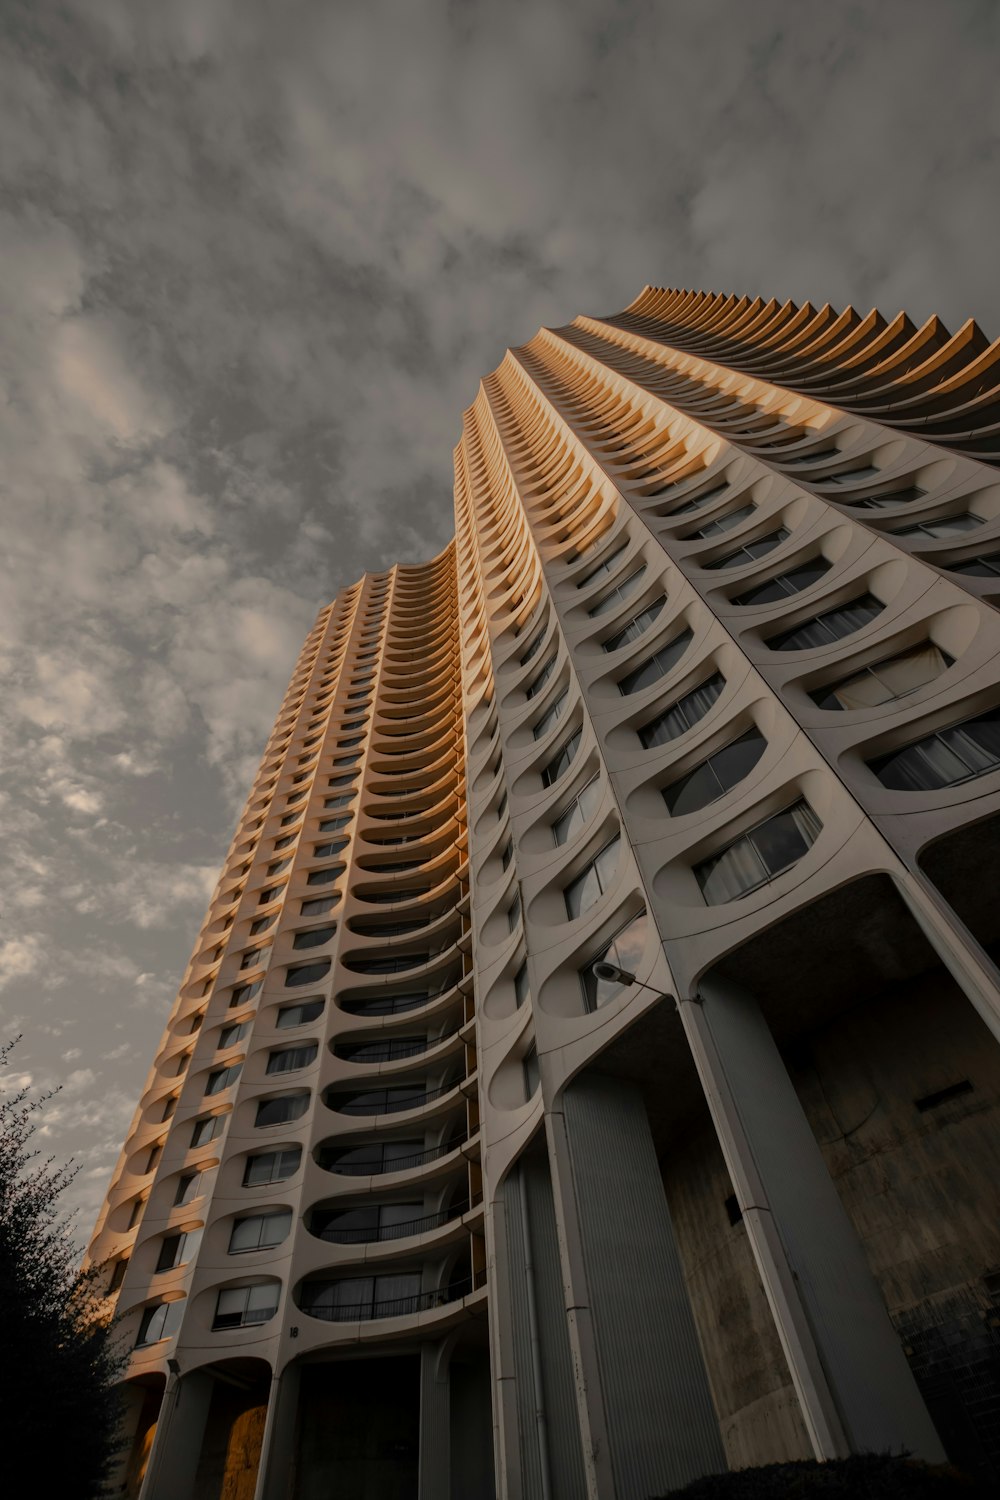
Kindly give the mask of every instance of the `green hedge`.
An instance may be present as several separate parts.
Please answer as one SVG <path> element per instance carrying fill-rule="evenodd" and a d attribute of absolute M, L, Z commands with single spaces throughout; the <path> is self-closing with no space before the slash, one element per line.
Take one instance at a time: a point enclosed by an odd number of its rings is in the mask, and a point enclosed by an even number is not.
<path fill-rule="evenodd" d="M 822 1463 L 806 1461 L 770 1465 L 702 1478 L 660 1500 L 814 1500 L 902 1500 L 985 1500 L 984 1492 L 972 1481 L 949 1467 L 934 1467 L 901 1457 L 885 1455 L 862 1455 Z"/>

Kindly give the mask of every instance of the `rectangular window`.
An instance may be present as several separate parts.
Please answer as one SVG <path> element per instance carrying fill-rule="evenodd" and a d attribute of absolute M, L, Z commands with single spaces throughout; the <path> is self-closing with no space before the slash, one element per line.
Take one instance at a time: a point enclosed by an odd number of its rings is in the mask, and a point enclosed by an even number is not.
<path fill-rule="evenodd" d="M 340 900 L 339 895 L 335 894 L 306 900 L 301 903 L 300 910 L 300 915 L 318 915 L 328 913 Z"/>
<path fill-rule="evenodd" d="M 242 1063 L 225 1068 L 216 1070 L 209 1074 L 204 1092 L 206 1096 L 214 1095 L 222 1092 L 236 1082 L 240 1075 Z"/>
<path fill-rule="evenodd" d="M 311 886 L 330 884 L 345 872 L 342 865 L 337 866 L 327 867 L 311 871 L 307 876 L 306 883 Z"/>
<path fill-rule="evenodd" d="M 185 1238 L 184 1233 L 167 1235 L 162 1239 L 155 1269 L 157 1273 L 173 1269 L 182 1263 Z"/>
<path fill-rule="evenodd" d="M 191 1147 L 199 1147 L 213 1140 L 221 1131 L 224 1117 L 220 1115 L 214 1115 L 195 1121 L 192 1132 Z"/>
<path fill-rule="evenodd" d="M 274 1247 L 286 1240 L 291 1224 L 291 1211 L 286 1209 L 266 1214 L 251 1215 L 235 1221 L 232 1227 L 228 1251 L 230 1255 Z"/>
<path fill-rule="evenodd" d="M 538 1089 L 540 1081 L 539 1065 L 537 1048 L 533 1045 L 522 1059 L 522 1066 L 525 1090 L 525 1100 L 530 1099 Z"/>
<path fill-rule="evenodd" d="M 633 694 L 648 687 L 669 673 L 682 658 L 692 638 L 692 632 L 688 628 L 660 648 L 618 682 L 619 692 L 625 696 Z"/>
<path fill-rule="evenodd" d="M 714 561 L 704 564 L 706 570 L 720 570 L 742 565 L 751 560 L 756 560 L 765 555 L 789 537 L 790 533 L 783 526 L 765 536 L 747 542 L 742 546 Z"/>
<path fill-rule="evenodd" d="M 722 904 L 746 895 L 767 883 L 801 859 L 815 841 L 821 829 L 820 821 L 805 801 L 801 801 L 755 827 L 721 851 L 695 866 L 694 871 L 707 905 Z"/>
<path fill-rule="evenodd" d="M 184 1205 L 192 1202 L 201 1194 L 201 1172 L 189 1172 L 181 1175 L 178 1180 L 174 1201 L 174 1206 Z"/>
<path fill-rule="evenodd" d="M 313 999 L 293 1005 L 284 1006 L 279 1010 L 276 1024 L 279 1029 L 283 1029 L 300 1026 L 314 1020 L 324 1011 L 324 999 Z"/>
<path fill-rule="evenodd" d="M 876 617 L 884 607 L 875 596 L 868 594 L 859 597 L 847 604 L 818 616 L 787 631 L 769 638 L 765 643 L 771 650 L 801 650 L 823 647 L 856 632 Z"/>
<path fill-rule="evenodd" d="M 526 690 L 526 697 L 530 699 L 537 695 L 551 676 L 555 668 L 557 658 L 554 654 L 545 664 Z"/>
<path fill-rule="evenodd" d="M 638 729 L 638 737 L 645 748 L 651 748 L 678 738 L 701 720 L 720 696 L 725 685 L 725 680 L 721 673 L 716 673 L 703 684 L 687 694 L 646 724 Z"/>
<path fill-rule="evenodd" d="M 620 929 L 611 942 L 590 960 L 579 973 L 586 1009 L 593 1012 L 620 993 L 622 987 L 618 982 L 599 979 L 593 972 L 594 965 L 601 961 L 613 964 L 627 973 L 636 973 L 639 969 L 646 946 L 648 923 L 648 915 L 644 910 Z"/>
<path fill-rule="evenodd" d="M 304 1093 L 286 1096 L 272 1096 L 258 1101 L 254 1127 L 268 1126 L 292 1122 L 304 1114 L 308 1105 L 309 1094 Z"/>
<path fill-rule="evenodd" d="M 267 1322 L 277 1312 L 279 1295 L 279 1283 L 273 1281 L 264 1284 L 241 1288 L 224 1288 L 219 1291 L 213 1328 L 220 1329 L 254 1326 Z"/>
<path fill-rule="evenodd" d="M 733 510 L 724 515 L 706 522 L 702 527 L 690 535 L 692 539 L 707 539 L 713 536 L 721 534 L 736 527 L 753 514 L 755 507 L 752 503 Z"/>
<path fill-rule="evenodd" d="M 764 737 L 756 730 L 751 730 L 718 750 L 685 775 L 663 789 L 663 796 L 671 816 L 683 816 L 699 810 L 721 797 L 748 775 L 763 754 L 766 744 Z"/>
<path fill-rule="evenodd" d="M 616 835 L 598 853 L 582 873 L 565 888 L 564 895 L 567 914 L 570 919 L 575 919 L 588 909 L 608 887 L 614 876 L 619 863 L 620 836 Z"/>
<path fill-rule="evenodd" d="M 624 553 L 628 545 L 626 540 L 613 550 L 606 558 L 587 573 L 577 584 L 578 589 L 586 588 L 590 583 L 601 577 L 607 576 L 616 560 Z"/>
<path fill-rule="evenodd" d="M 543 769 L 541 773 L 541 778 L 544 785 L 551 786 L 558 780 L 571 763 L 581 742 L 582 736 L 582 729 L 577 729 L 563 747 Z"/>
<path fill-rule="evenodd" d="M 520 966 L 514 976 L 515 1003 L 517 1008 L 521 1007 L 528 995 L 529 990 L 527 965 L 525 960 Z"/>
<path fill-rule="evenodd" d="M 219 1035 L 218 1050 L 224 1050 L 242 1040 L 249 1030 L 249 1022 L 244 1022 L 225 1026 Z"/>
<path fill-rule="evenodd" d="M 644 563 L 632 573 L 593 606 L 589 609 L 589 614 L 592 618 L 596 618 L 616 607 L 619 603 L 624 601 L 636 591 L 646 571 Z"/>
<path fill-rule="evenodd" d="M 601 789 L 600 779 L 596 774 L 580 791 L 566 810 L 552 825 L 554 841 L 558 846 L 565 843 L 577 832 L 583 828 L 600 801 Z"/>
<path fill-rule="evenodd" d="M 994 709 L 976 718 L 944 729 L 868 763 L 883 785 L 892 789 L 907 791 L 935 790 L 969 781 L 995 770 L 1000 766 L 1000 709 Z"/>
<path fill-rule="evenodd" d="M 741 607 L 771 603 L 798 593 L 812 586 L 828 572 L 832 565 L 827 559 L 820 557 L 811 562 L 765 581 L 733 597 L 731 603 Z"/>
<path fill-rule="evenodd" d="M 261 1153 L 247 1157 L 243 1179 L 243 1186 L 266 1185 L 286 1180 L 298 1170 L 301 1160 L 301 1148 L 297 1146 L 286 1149 Z"/>
<path fill-rule="evenodd" d="M 514 899 L 508 908 L 507 913 L 507 918 L 509 931 L 513 932 L 519 924 L 521 916 L 521 901 L 520 894 L 516 893 Z"/>
<path fill-rule="evenodd" d="M 327 926 L 310 928 L 295 932 L 293 939 L 293 949 L 297 951 L 309 949 L 325 945 L 331 941 L 337 930 L 336 923 Z"/>
<path fill-rule="evenodd" d="M 263 981 L 259 980 L 251 984 L 238 986 L 232 992 L 229 1003 L 229 1008 L 235 1008 L 253 1000 L 260 991 Z"/>
<path fill-rule="evenodd" d="M 315 1060 L 318 1050 L 317 1044 L 311 1043 L 301 1047 L 289 1048 L 271 1052 L 268 1057 L 266 1072 L 269 1075 L 279 1074 L 297 1070 L 308 1066 Z"/>
<path fill-rule="evenodd" d="M 543 737 L 555 724 L 564 712 L 568 698 L 568 690 L 564 690 L 560 697 L 554 702 L 548 710 L 536 723 L 533 727 L 533 736 L 537 740 Z"/>
<path fill-rule="evenodd" d="M 840 681 L 812 692 L 810 696 L 816 705 L 827 710 L 847 710 L 875 706 L 907 696 L 935 679 L 952 664 L 952 658 L 931 642 L 926 641 L 918 647 L 867 667 Z"/>
<path fill-rule="evenodd" d="M 604 652 L 612 653 L 620 649 L 625 645 L 639 638 L 658 616 L 667 601 L 667 596 L 662 594 L 648 606 L 637 614 L 621 629 L 603 643 Z"/>

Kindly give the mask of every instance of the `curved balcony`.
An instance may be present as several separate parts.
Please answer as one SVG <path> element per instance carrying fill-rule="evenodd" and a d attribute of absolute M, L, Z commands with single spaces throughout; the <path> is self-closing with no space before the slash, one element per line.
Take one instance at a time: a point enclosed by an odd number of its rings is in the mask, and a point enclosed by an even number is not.
<path fill-rule="evenodd" d="M 475 1136 L 460 1132 L 436 1144 L 393 1154 L 393 1141 L 377 1141 L 358 1145 L 344 1144 L 318 1148 L 315 1159 L 322 1170 L 338 1176 L 361 1177 L 376 1177 L 414 1171 L 431 1163 L 441 1161 L 475 1140 Z M 404 1147 L 406 1142 L 396 1143 Z"/>
<path fill-rule="evenodd" d="M 482 1271 L 452 1281 L 446 1286 L 425 1291 L 409 1290 L 408 1286 L 419 1279 L 419 1273 L 394 1273 L 387 1277 L 343 1278 L 307 1283 L 298 1307 L 307 1315 L 330 1322 L 359 1322 L 413 1315 L 461 1301 L 486 1284 L 486 1272 Z M 372 1283 L 370 1295 L 363 1294 L 362 1282 Z M 314 1286 L 317 1291 L 307 1299 L 306 1295 Z M 338 1294 L 337 1287 L 345 1288 Z"/>
<path fill-rule="evenodd" d="M 457 1200 L 430 1213 L 403 1220 L 381 1221 L 379 1211 L 385 1205 L 340 1205 L 327 1208 L 317 1206 L 310 1210 L 308 1228 L 314 1237 L 327 1243 L 347 1245 L 378 1244 L 427 1234 L 448 1225 L 460 1225 L 464 1215 L 476 1206 L 466 1194 Z M 337 1223 L 337 1217 L 343 1220 L 359 1211 L 372 1215 L 372 1222 L 355 1224 Z"/>
<path fill-rule="evenodd" d="M 430 1088 L 400 1084 L 389 1087 L 356 1089 L 342 1095 L 327 1090 L 323 1097 L 323 1104 L 334 1113 L 354 1117 L 378 1117 L 420 1110 L 457 1091 L 464 1079 L 454 1078 Z"/>

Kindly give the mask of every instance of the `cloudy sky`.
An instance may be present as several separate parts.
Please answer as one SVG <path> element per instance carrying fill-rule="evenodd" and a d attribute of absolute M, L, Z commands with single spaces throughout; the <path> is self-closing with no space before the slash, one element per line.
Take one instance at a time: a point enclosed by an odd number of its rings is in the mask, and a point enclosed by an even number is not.
<path fill-rule="evenodd" d="M 429 556 L 451 534 L 450 453 L 480 376 L 540 325 L 618 310 L 647 282 L 939 313 L 954 327 L 970 316 L 1000 335 L 1000 89 L 1000 7 L 992 0 L 645 0 L 6 0 L 0 84 L 0 330 L 3 536 L 0 633 L 6 862 L 0 966 L 0 1035 L 22 1033 L 16 1069 L 64 1090 L 48 1108 L 47 1147 L 82 1164 L 74 1195 L 89 1229 L 297 649 L 319 606 L 364 569 Z"/>

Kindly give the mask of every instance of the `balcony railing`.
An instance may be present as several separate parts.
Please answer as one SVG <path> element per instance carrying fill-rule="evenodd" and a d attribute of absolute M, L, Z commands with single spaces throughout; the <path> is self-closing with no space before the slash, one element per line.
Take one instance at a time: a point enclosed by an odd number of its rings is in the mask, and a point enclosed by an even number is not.
<path fill-rule="evenodd" d="M 443 1288 L 385 1300 L 372 1299 L 366 1302 L 342 1305 L 303 1305 L 303 1311 L 313 1317 L 328 1321 L 341 1322 L 366 1321 L 376 1319 L 412 1315 L 426 1310 L 440 1307 L 461 1299 L 486 1283 L 486 1272 L 480 1272 L 453 1282 Z"/>
<path fill-rule="evenodd" d="M 329 1225 L 321 1231 L 314 1231 L 316 1237 L 328 1242 L 344 1244 L 377 1243 L 429 1232 L 449 1222 L 457 1221 L 470 1207 L 470 1201 L 466 1200 L 413 1220 L 368 1227 L 339 1228 L 334 1224 Z"/>
<path fill-rule="evenodd" d="M 373 1176 L 402 1171 L 410 1170 L 451 1153 L 467 1142 L 469 1136 L 460 1136 L 403 1156 L 385 1159 L 380 1162 L 357 1162 L 342 1161 L 320 1162 L 323 1169 L 339 1175 Z"/>
<path fill-rule="evenodd" d="M 462 1080 L 456 1078 L 422 1094 L 404 1097 L 394 1096 L 392 1091 L 366 1091 L 366 1097 L 359 1099 L 347 1099 L 342 1103 L 330 1101 L 328 1107 L 338 1113 L 352 1115 L 374 1115 L 389 1114 L 419 1108 L 453 1091 Z"/>

